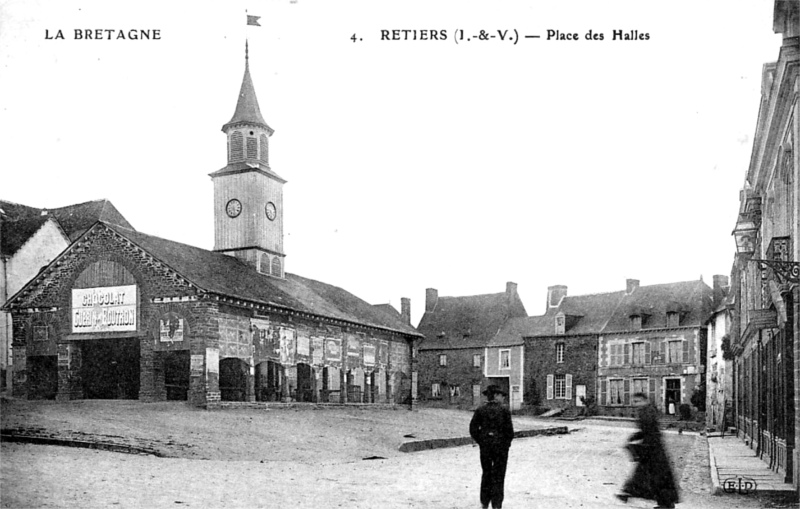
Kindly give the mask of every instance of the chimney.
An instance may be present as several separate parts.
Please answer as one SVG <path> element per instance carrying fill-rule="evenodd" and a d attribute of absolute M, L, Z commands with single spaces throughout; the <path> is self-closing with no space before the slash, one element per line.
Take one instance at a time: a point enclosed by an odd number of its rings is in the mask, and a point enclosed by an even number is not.
<path fill-rule="evenodd" d="M 567 296 L 567 285 L 556 285 L 548 287 L 547 304 L 547 309 L 558 307 L 563 299 L 563 298 Z"/>
<path fill-rule="evenodd" d="M 402 296 L 401 301 L 401 315 L 405 323 L 411 325 L 410 299 Z"/>
<path fill-rule="evenodd" d="M 626 295 L 629 295 L 633 293 L 639 286 L 640 281 L 637 279 L 626 279 Z"/>
<path fill-rule="evenodd" d="M 426 291 L 426 295 L 425 312 L 433 312 L 438 302 L 438 290 L 433 288 L 427 288 Z"/>
<path fill-rule="evenodd" d="M 713 304 L 715 308 L 719 306 L 724 298 L 725 298 L 726 290 L 729 286 L 729 280 L 728 276 L 722 275 L 713 275 Z"/>
<path fill-rule="evenodd" d="M 511 307 L 517 298 L 517 283 L 511 282 L 506 282 L 506 289 L 505 293 L 506 293 L 507 304 Z"/>

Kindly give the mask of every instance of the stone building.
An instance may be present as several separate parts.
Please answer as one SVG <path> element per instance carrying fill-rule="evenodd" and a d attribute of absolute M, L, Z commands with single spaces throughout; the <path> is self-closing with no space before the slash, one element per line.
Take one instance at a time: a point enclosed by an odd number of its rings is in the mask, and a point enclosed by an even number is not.
<path fill-rule="evenodd" d="M 640 286 L 638 280 L 628 279 L 625 291 L 612 315 L 604 327 L 598 344 L 598 379 L 600 412 L 607 415 L 632 416 L 631 395 L 638 392 L 646 393 L 661 411 L 668 414 L 676 414 L 681 404 L 690 404 L 694 392 L 703 390 L 706 353 L 706 330 L 704 326 L 712 307 L 712 290 L 702 280 L 658 285 Z"/>
<path fill-rule="evenodd" d="M 91 226 L 98 220 L 133 228 L 108 200 L 99 200 L 57 208 L 38 208 L 0 200 L 0 307 L 25 284 Z M 11 387 L 13 358 L 12 341 L 12 319 L 8 311 L 0 311 L 0 387 L 6 389 Z M 51 392 L 52 388 L 43 388 L 44 392 Z"/>
<path fill-rule="evenodd" d="M 721 431 L 726 428 L 726 422 L 733 422 L 732 410 L 733 406 L 733 364 L 730 352 L 731 308 L 733 302 L 731 298 L 728 276 L 715 276 L 713 301 L 714 308 L 707 322 L 707 335 L 708 341 L 706 383 L 706 425 L 709 430 Z"/>
<path fill-rule="evenodd" d="M 764 65 L 762 73 L 761 101 L 750 163 L 740 195 L 739 215 L 734 230 L 737 251 L 731 283 L 734 300 L 731 340 L 734 357 L 734 382 L 736 427 L 739 435 L 772 470 L 780 473 L 800 491 L 799 455 L 797 445 L 800 440 L 800 362 L 800 205 L 800 152 L 797 147 L 800 135 L 800 0 L 786 0 L 774 2 L 774 31 L 783 37 L 777 61 Z"/>
<path fill-rule="evenodd" d="M 18 361 L 14 364 L 15 396 L 52 397 L 63 400 L 87 398 L 123 398 L 153 401 L 182 398 L 197 406 L 216 406 L 221 401 L 272 401 L 390 403 L 415 401 L 415 353 L 420 335 L 410 324 L 410 302 L 405 299 L 401 315 L 367 303 L 343 289 L 286 272 L 283 242 L 283 179 L 269 167 L 268 142 L 273 132 L 261 115 L 246 56 L 245 70 L 234 115 L 222 128 L 227 138 L 227 166 L 211 174 L 214 187 L 215 250 L 211 251 L 151 236 L 99 218 L 5 304 L 13 319 L 13 342 Z"/>
<path fill-rule="evenodd" d="M 425 312 L 417 328 L 425 337 L 419 348 L 419 389 L 420 399 L 430 406 L 456 406 L 470 408 L 480 403 L 482 390 L 490 382 L 499 384 L 512 396 L 509 376 L 489 377 L 487 351 L 490 342 L 509 319 L 526 316 L 525 308 L 518 295 L 516 283 L 508 282 L 504 293 L 454 297 L 439 297 L 437 289 L 427 288 Z"/>
<path fill-rule="evenodd" d="M 585 405 L 584 401 L 597 401 L 597 372 L 598 344 L 600 335 L 620 302 L 623 292 L 614 292 L 574 296 L 568 296 L 566 286 L 556 285 L 548 288 L 546 314 L 530 322 L 531 329 L 524 333 L 526 402 L 532 405 L 576 413 Z"/>

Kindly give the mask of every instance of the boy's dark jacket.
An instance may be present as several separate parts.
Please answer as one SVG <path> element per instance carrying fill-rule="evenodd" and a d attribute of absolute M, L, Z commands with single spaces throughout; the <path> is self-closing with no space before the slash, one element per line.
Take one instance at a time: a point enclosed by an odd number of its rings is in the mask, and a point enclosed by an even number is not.
<path fill-rule="evenodd" d="M 500 446 L 509 447 L 514 436 L 513 426 L 510 412 L 507 407 L 491 400 L 476 410 L 470 423 L 470 436 L 481 446 Z"/>

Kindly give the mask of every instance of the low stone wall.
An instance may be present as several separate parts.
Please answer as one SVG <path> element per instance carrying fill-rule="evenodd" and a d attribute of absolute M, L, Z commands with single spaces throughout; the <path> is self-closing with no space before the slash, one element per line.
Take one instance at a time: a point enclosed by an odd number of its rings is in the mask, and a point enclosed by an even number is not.
<path fill-rule="evenodd" d="M 455 447 L 473 444 L 474 440 L 470 437 L 456 437 L 452 438 L 423 440 L 403 443 L 398 450 L 401 452 L 414 452 L 449 447 Z M 537 436 L 545 436 L 569 433 L 567 426 L 560 426 L 540 429 L 524 430 L 515 431 L 514 438 L 523 438 Z"/>

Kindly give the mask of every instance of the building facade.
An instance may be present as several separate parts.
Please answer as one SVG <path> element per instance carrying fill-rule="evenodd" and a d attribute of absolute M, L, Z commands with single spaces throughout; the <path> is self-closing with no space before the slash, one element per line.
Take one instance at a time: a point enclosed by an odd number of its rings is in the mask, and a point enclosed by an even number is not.
<path fill-rule="evenodd" d="M 800 131 L 800 1 L 789 0 L 774 2 L 774 31 L 784 35 L 777 62 L 764 65 L 761 101 L 750 163 L 740 195 L 739 215 L 734 231 L 737 251 L 732 278 L 734 301 L 731 338 L 734 361 L 735 412 L 737 432 L 764 462 L 800 490 L 798 443 L 800 436 L 797 425 L 800 418 L 800 320 L 800 195 L 800 152 L 798 148 Z"/>
<path fill-rule="evenodd" d="M 526 403 L 533 406 L 579 413 L 586 404 L 597 404 L 597 351 L 600 334 L 619 303 L 622 292 L 614 292 L 588 295 L 572 296 L 567 295 L 567 287 L 562 285 L 548 287 L 546 314 L 529 321 L 530 328 L 524 334 Z"/>
<path fill-rule="evenodd" d="M 714 285 L 714 302 L 715 308 L 707 322 L 707 336 L 708 340 L 706 386 L 706 426 L 708 430 L 723 431 L 733 422 L 733 363 L 730 349 L 731 311 L 732 302 L 728 278 L 723 276 L 715 276 Z"/>
<path fill-rule="evenodd" d="M 481 393 L 490 382 L 501 385 L 513 399 L 511 357 L 510 352 L 501 360 L 499 356 L 490 355 L 488 349 L 491 341 L 510 319 L 527 316 L 517 292 L 517 284 L 508 282 L 504 293 L 456 297 L 439 297 L 436 289 L 427 289 L 425 311 L 417 329 L 426 337 L 419 350 L 419 388 L 420 398 L 427 406 L 447 406 L 471 408 L 481 403 Z M 499 368 L 501 362 L 507 363 L 508 368 Z"/>
<path fill-rule="evenodd" d="M 108 200 L 100 200 L 56 208 L 38 208 L 0 200 L 0 307 L 46 265 L 62 252 L 78 237 L 97 221 L 101 220 L 131 228 L 131 226 Z M 11 387 L 13 358 L 12 341 L 12 319 L 8 311 L 0 311 L 0 387 L 6 389 Z"/>
<path fill-rule="evenodd" d="M 598 379 L 600 412 L 606 415 L 635 416 L 635 409 L 631 405 L 631 395 L 640 392 L 647 394 L 660 410 L 667 414 L 677 414 L 682 403 L 691 405 L 693 394 L 703 391 L 706 354 L 706 330 L 704 326 L 712 306 L 712 290 L 702 280 L 658 285 L 640 286 L 638 280 L 628 279 L 626 290 L 613 314 L 600 335 L 598 349 Z"/>
<path fill-rule="evenodd" d="M 268 140 L 273 132 L 261 116 L 247 60 L 234 117 L 222 127 L 227 139 L 227 166 L 211 174 L 214 186 L 215 234 L 214 252 L 155 237 L 104 221 L 96 222 L 5 304 L 13 319 L 13 342 L 18 360 L 14 366 L 14 395 L 28 398 L 182 400 L 208 408 L 222 401 L 277 401 L 357 403 L 413 403 L 416 398 L 416 351 L 421 335 L 410 325 L 410 302 L 405 299 L 402 315 L 368 303 L 340 288 L 286 272 L 283 244 L 283 180 L 268 164 Z"/>

